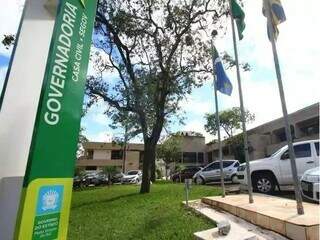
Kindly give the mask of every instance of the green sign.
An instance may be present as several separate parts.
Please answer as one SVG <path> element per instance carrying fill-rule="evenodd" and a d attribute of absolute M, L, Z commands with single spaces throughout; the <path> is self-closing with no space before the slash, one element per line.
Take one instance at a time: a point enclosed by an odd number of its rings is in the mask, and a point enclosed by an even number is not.
<path fill-rule="evenodd" d="M 76 153 L 85 83 L 93 28 L 96 10 L 97 0 L 84 1 L 80 0 L 60 0 L 53 33 L 38 109 L 23 187 L 22 195 L 16 229 L 15 239 L 28 240 L 62 240 L 67 238 L 67 231 Z M 34 47 L 36 52 L 36 39 Z"/>

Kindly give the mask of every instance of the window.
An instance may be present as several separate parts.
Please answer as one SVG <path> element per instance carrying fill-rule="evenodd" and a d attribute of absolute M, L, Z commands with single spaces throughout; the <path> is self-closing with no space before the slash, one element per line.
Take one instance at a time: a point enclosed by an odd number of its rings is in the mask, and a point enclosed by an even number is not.
<path fill-rule="evenodd" d="M 121 150 L 112 150 L 111 153 L 111 159 L 113 160 L 117 160 L 122 159 L 123 153 L 123 151 Z"/>
<path fill-rule="evenodd" d="M 97 167 L 95 166 L 86 166 L 85 170 L 97 170 Z"/>
<path fill-rule="evenodd" d="M 229 155 L 229 148 L 230 147 L 226 146 L 222 148 L 222 151 L 224 156 Z"/>
<path fill-rule="evenodd" d="M 87 150 L 87 158 L 89 159 L 93 159 L 93 150 Z"/>
<path fill-rule="evenodd" d="M 311 156 L 311 148 L 309 143 L 307 144 L 295 145 L 294 148 L 294 150 L 296 158 L 312 157 Z"/>
<path fill-rule="evenodd" d="M 207 152 L 208 163 L 209 162 L 210 164 L 213 160 L 212 155 L 213 154 L 211 150 L 210 152 Z"/>
<path fill-rule="evenodd" d="M 301 130 L 305 135 L 306 136 L 311 136 L 315 134 L 319 134 L 319 125 L 312 125 L 314 126 L 310 126 L 302 128 Z"/>
<path fill-rule="evenodd" d="M 234 163 L 234 161 L 223 161 L 223 168 L 227 168 L 228 167 Z"/>
<path fill-rule="evenodd" d="M 209 166 L 204 169 L 204 171 L 210 171 L 214 170 L 219 169 L 219 162 L 215 162 L 209 165 Z"/>
<path fill-rule="evenodd" d="M 315 142 L 315 145 L 317 156 L 319 156 L 319 142 Z"/>
<path fill-rule="evenodd" d="M 197 153 L 195 152 L 184 152 L 183 155 L 183 163 L 196 163 L 197 159 Z"/>
<path fill-rule="evenodd" d="M 236 162 L 234 166 L 236 168 L 240 166 L 239 162 Z"/>
<path fill-rule="evenodd" d="M 198 163 L 203 163 L 204 161 L 204 153 L 202 152 L 198 152 Z"/>
<path fill-rule="evenodd" d="M 136 175 L 140 172 L 139 171 L 131 170 L 133 171 L 129 171 L 128 170 L 127 175 Z"/>

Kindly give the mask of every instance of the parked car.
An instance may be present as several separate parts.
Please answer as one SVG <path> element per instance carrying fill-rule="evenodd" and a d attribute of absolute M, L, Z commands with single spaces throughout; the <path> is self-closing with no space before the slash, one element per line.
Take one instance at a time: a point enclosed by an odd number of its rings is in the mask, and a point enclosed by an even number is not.
<path fill-rule="evenodd" d="M 107 175 L 101 172 L 91 172 L 86 174 L 82 177 L 82 181 L 84 186 L 96 186 L 103 185 L 108 183 L 108 179 Z"/>
<path fill-rule="evenodd" d="M 192 179 L 193 175 L 203 168 L 199 167 L 188 167 L 184 169 L 175 173 L 171 176 L 172 181 L 175 182 L 184 182 L 185 179 Z"/>
<path fill-rule="evenodd" d="M 73 188 L 79 188 L 83 186 L 82 182 L 82 178 L 79 176 L 74 176 L 73 181 Z"/>
<path fill-rule="evenodd" d="M 320 167 L 316 167 L 308 170 L 302 175 L 301 182 L 301 187 L 302 195 L 306 198 L 312 201 L 318 202 L 319 204 L 320 199 L 319 199 L 320 179 Z"/>
<path fill-rule="evenodd" d="M 124 174 L 122 173 L 118 173 L 114 174 L 111 178 L 111 182 L 114 184 L 117 183 L 121 183 L 122 181 L 123 176 L 124 178 Z"/>
<path fill-rule="evenodd" d="M 263 193 L 268 194 L 274 192 L 276 187 L 277 187 L 281 190 L 293 185 L 293 179 L 291 171 L 291 165 L 289 156 L 288 151 L 288 146 L 284 146 L 274 153 L 270 157 L 253 161 L 250 162 L 250 173 L 252 181 L 253 190 Z M 319 164 L 319 140 L 311 140 L 307 141 L 299 142 L 294 143 L 294 151 L 296 158 L 297 171 L 299 179 L 300 179 L 305 171 L 320 165 Z M 247 188 L 247 182 L 246 165 L 242 164 L 238 169 L 237 175 L 241 185 Z"/>
<path fill-rule="evenodd" d="M 142 176 L 142 172 L 139 170 L 132 170 L 128 171 L 121 179 L 122 183 L 127 184 L 137 184 L 141 182 Z"/>
<path fill-rule="evenodd" d="M 221 177 L 220 172 L 220 161 L 216 161 L 209 164 L 201 170 L 196 173 L 193 177 L 194 182 L 198 184 L 203 184 L 216 181 L 220 181 Z M 237 177 L 237 168 L 238 168 L 240 164 L 238 160 L 223 160 L 223 171 L 225 175 L 225 180 L 228 181 L 233 181 L 231 182 L 236 183 L 238 182 Z"/>

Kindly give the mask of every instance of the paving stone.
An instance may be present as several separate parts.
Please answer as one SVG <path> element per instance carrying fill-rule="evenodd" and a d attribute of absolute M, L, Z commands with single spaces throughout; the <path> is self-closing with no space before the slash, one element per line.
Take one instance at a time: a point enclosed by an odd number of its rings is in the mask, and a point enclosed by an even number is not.
<path fill-rule="evenodd" d="M 252 223 L 271 230 L 294 239 L 309 240 L 319 240 L 319 235 L 320 217 L 319 212 L 320 208 L 318 204 L 307 203 L 303 203 L 305 214 L 303 215 L 298 215 L 296 211 L 296 201 L 289 199 L 261 194 L 254 194 L 254 203 L 250 204 L 248 201 L 248 195 L 244 194 L 240 194 L 236 195 L 228 195 L 224 198 L 218 197 L 207 197 L 203 199 L 210 199 L 210 205 L 216 207 L 220 208 L 233 214 Z"/>

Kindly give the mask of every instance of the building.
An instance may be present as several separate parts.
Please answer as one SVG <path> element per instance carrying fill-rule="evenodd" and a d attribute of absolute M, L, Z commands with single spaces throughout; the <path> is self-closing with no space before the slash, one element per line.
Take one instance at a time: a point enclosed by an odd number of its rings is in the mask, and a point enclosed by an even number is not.
<path fill-rule="evenodd" d="M 142 161 L 144 146 L 143 144 L 127 144 L 125 152 L 123 147 L 117 144 L 112 143 L 94 142 L 87 142 L 83 144 L 84 151 L 84 155 L 80 157 L 77 161 L 76 166 L 84 170 L 99 170 L 106 166 L 114 166 L 118 167 L 119 171 L 123 171 L 134 170 L 139 169 Z M 123 160 L 125 156 L 125 161 Z M 123 164 L 125 166 L 123 169 Z"/>
<path fill-rule="evenodd" d="M 119 145 L 111 143 L 92 142 L 84 143 L 84 156 L 80 157 L 77 162 L 77 166 L 86 170 L 95 170 L 103 168 L 105 166 L 116 166 L 121 170 L 129 171 L 127 170 L 141 169 L 144 149 L 144 144 L 128 144 L 125 152 L 126 160 L 124 161 L 123 147 Z M 261 158 L 271 155 L 275 151 L 286 144 L 286 138 L 283 118 L 279 118 L 254 128 L 247 131 L 248 135 L 250 160 Z M 218 159 L 218 146 L 217 142 L 205 144 L 205 138 L 202 134 L 190 131 L 177 132 L 177 135 L 181 136 L 181 159 L 178 163 L 185 166 L 202 166 Z M 295 141 L 301 141 L 311 139 L 319 139 L 319 102 L 293 113 L 289 115 L 292 135 Z M 223 159 L 233 159 L 235 158 L 230 145 L 222 141 Z M 122 167 L 125 161 L 125 168 Z M 163 168 L 163 164 L 159 167 Z"/>
<path fill-rule="evenodd" d="M 106 166 L 116 166 L 121 171 L 141 169 L 144 150 L 144 144 L 135 144 L 129 143 L 126 148 L 125 155 L 125 161 L 124 160 L 124 148 L 119 145 L 111 143 L 93 142 L 87 142 L 83 144 L 84 154 L 77 161 L 76 166 L 84 170 L 99 170 Z M 178 134 L 182 137 L 181 146 L 181 160 L 179 164 L 191 166 L 205 165 L 205 139 L 202 134 L 194 132 L 179 132 Z M 159 162 L 159 167 L 163 168 L 163 163 Z M 124 169 L 123 166 L 125 162 L 125 167 Z"/>
<path fill-rule="evenodd" d="M 254 128 L 247 131 L 248 137 L 250 161 L 251 160 L 262 158 L 269 156 L 278 149 L 287 144 L 283 118 L 279 118 Z M 294 142 L 312 139 L 319 139 L 319 103 L 317 103 L 292 113 L 289 115 L 291 131 Z M 216 143 L 207 144 L 206 150 L 208 162 L 218 159 L 218 144 Z M 224 140 L 222 143 L 223 155 L 225 159 L 229 159 L 234 158 L 231 148 Z"/>
<path fill-rule="evenodd" d="M 191 166 L 196 166 L 203 165 L 206 163 L 205 158 L 206 147 L 205 142 L 205 137 L 200 133 L 189 131 L 184 131 L 176 133 L 176 134 L 180 136 L 181 136 L 181 159 L 180 164 Z"/>

